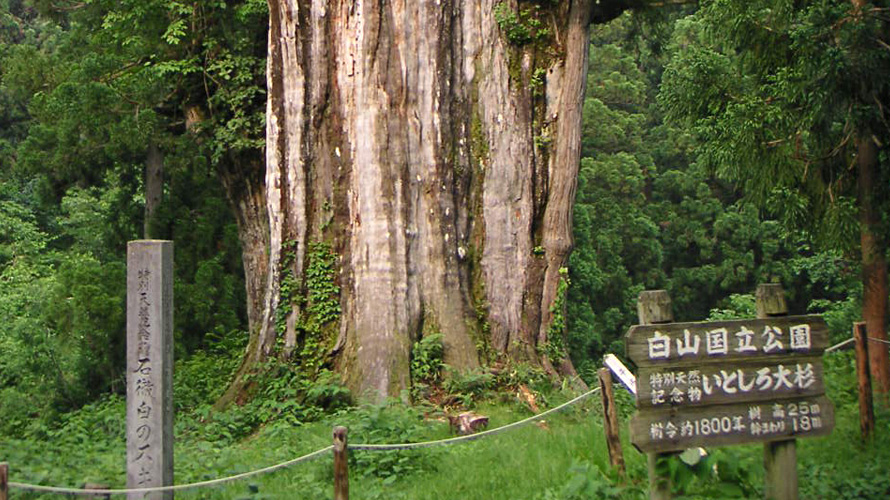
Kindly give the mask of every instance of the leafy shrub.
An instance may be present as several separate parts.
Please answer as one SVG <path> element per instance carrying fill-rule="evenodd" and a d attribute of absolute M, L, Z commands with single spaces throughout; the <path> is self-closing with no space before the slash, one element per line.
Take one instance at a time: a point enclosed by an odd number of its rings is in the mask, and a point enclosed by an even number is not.
<path fill-rule="evenodd" d="M 755 297 L 750 294 L 732 294 L 723 301 L 722 307 L 711 309 L 706 321 L 713 321 L 752 318 L 756 317 L 756 308 Z"/>
<path fill-rule="evenodd" d="M 836 351 L 823 356 L 824 377 L 826 384 L 826 394 L 835 406 L 835 429 L 828 438 L 798 441 L 800 498 L 828 499 L 835 500 L 885 498 L 890 497 L 890 477 L 886 472 L 890 466 L 890 435 L 887 431 L 886 422 L 890 421 L 890 412 L 876 400 L 875 412 L 876 430 L 871 441 L 863 443 L 859 430 L 857 381 L 855 367 L 855 354 L 851 351 Z"/>
<path fill-rule="evenodd" d="M 28 482 L 46 483 L 46 478 L 52 478 L 52 484 L 78 485 L 87 482 L 97 482 L 107 484 L 121 484 L 120 476 L 125 462 L 125 401 L 117 396 L 109 396 L 79 409 L 65 414 L 48 425 L 37 420 L 33 421 L 26 437 L 19 439 L 6 435 L 0 436 L 0 455 L 13 466 L 17 477 L 28 478 Z M 37 498 L 23 493 L 22 498 Z"/>
<path fill-rule="evenodd" d="M 348 407 L 352 404 L 351 393 L 341 385 L 338 376 L 324 369 L 313 378 L 306 376 L 299 366 L 287 361 L 271 359 L 259 367 L 259 371 L 250 377 L 259 389 L 250 401 L 242 407 L 235 406 L 228 409 L 223 413 L 246 413 L 245 421 L 249 423 L 248 433 L 258 426 L 278 422 L 283 422 L 292 426 L 300 425 L 304 422 L 316 420 L 325 414 Z"/>
<path fill-rule="evenodd" d="M 539 6 L 535 6 L 531 8 L 522 9 L 518 14 L 511 9 L 508 3 L 502 2 L 495 6 L 494 11 L 495 20 L 509 42 L 517 46 L 521 46 L 537 40 L 541 40 L 547 37 L 550 33 L 549 29 L 543 27 L 543 22 L 537 18 Z"/>
<path fill-rule="evenodd" d="M 11 436 L 20 436 L 34 433 L 26 431 L 29 427 L 33 427 L 36 421 L 33 417 L 39 415 L 38 411 L 29 395 L 23 392 L 16 386 L 0 388 L 0 400 L 3 404 L 0 407 L 0 435 Z"/>
<path fill-rule="evenodd" d="M 614 478 L 606 477 L 599 468 L 587 462 L 576 462 L 569 471 L 569 480 L 559 488 L 549 488 L 542 494 L 538 496 L 538 500 L 581 500 L 599 498 L 623 498 L 624 494 L 628 492 L 626 488 L 615 484 Z"/>
<path fill-rule="evenodd" d="M 396 444 L 422 441 L 429 439 L 431 429 L 421 413 L 415 409 L 396 401 L 391 401 L 386 404 L 360 407 L 338 417 L 339 424 L 348 426 L 350 442 L 366 444 Z M 412 474 L 435 471 L 437 467 L 437 457 L 440 451 L 430 448 L 381 452 L 369 451 L 357 451 L 350 453 L 350 466 L 361 475 L 382 478 L 385 485 L 393 483 L 400 477 Z M 444 434 L 445 428 L 443 423 L 439 428 Z"/>
<path fill-rule="evenodd" d="M 349 408 L 353 403 L 352 396 L 348 389 L 340 383 L 339 376 L 334 373 L 327 370 L 322 370 L 313 382 L 308 385 L 305 389 L 305 403 L 310 407 L 321 409 L 329 412 Z"/>
<path fill-rule="evenodd" d="M 208 334 L 206 338 L 211 343 L 208 349 L 196 352 L 186 359 L 177 361 L 174 373 L 174 403 L 177 411 L 196 408 L 201 405 L 211 405 L 222 395 L 238 365 L 246 336 L 245 332 L 232 331 L 228 335 L 220 336 Z"/>
<path fill-rule="evenodd" d="M 508 364 L 505 368 L 498 373 L 496 380 L 496 385 L 500 387 L 515 388 L 521 385 L 525 385 L 533 390 L 540 392 L 545 392 L 552 388 L 552 380 L 541 367 L 522 362 Z"/>
<path fill-rule="evenodd" d="M 307 377 L 297 364 L 273 358 L 260 365 L 255 373 L 248 375 L 248 379 L 256 386 L 256 393 L 245 405 L 232 405 L 221 411 L 213 411 L 212 405 L 227 386 L 228 381 L 240 360 L 236 352 L 219 355 L 197 354 L 185 363 L 187 373 L 194 373 L 196 378 L 192 380 L 185 374 L 173 385 L 187 400 L 176 405 L 185 418 L 177 420 L 177 435 L 191 434 L 200 439 L 225 443 L 233 443 L 254 433 L 262 426 L 299 426 L 306 422 L 317 420 L 325 415 L 350 407 L 352 403 L 351 393 L 341 384 L 337 375 L 327 370 L 322 370 L 313 378 Z M 208 373 L 199 373 L 206 368 Z M 215 362 L 224 366 L 214 366 Z"/>
<path fill-rule="evenodd" d="M 443 341 L 444 335 L 440 333 L 436 333 L 424 336 L 421 340 L 415 343 L 412 350 L 412 356 L 410 365 L 412 382 L 431 383 L 438 381 L 440 379 L 441 371 L 444 366 L 444 346 Z"/>
<path fill-rule="evenodd" d="M 709 450 L 709 455 L 693 466 L 689 466 L 678 459 L 670 460 L 670 471 L 674 493 L 691 493 L 708 498 L 749 498 L 758 496 L 759 482 L 755 472 L 763 467 L 759 456 L 754 457 L 738 448 L 729 447 Z"/>
<path fill-rule="evenodd" d="M 852 294 L 845 299 L 838 301 L 833 301 L 825 299 L 821 299 L 813 300 L 809 306 L 809 313 L 821 314 L 826 322 L 829 332 L 830 340 L 832 344 L 845 340 L 851 337 L 852 333 L 852 324 L 861 319 L 861 298 L 856 294 Z"/>
<path fill-rule="evenodd" d="M 490 390 L 494 388 L 495 378 L 492 374 L 478 370 L 469 370 L 464 372 L 460 372 L 455 370 L 449 370 L 443 382 L 443 389 L 449 394 L 458 398 L 466 406 L 470 406 L 476 401 L 489 394 Z"/>

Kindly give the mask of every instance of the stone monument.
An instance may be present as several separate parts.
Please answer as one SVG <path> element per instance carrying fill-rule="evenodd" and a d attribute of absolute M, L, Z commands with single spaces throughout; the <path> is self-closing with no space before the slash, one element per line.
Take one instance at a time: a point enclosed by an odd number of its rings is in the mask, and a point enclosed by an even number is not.
<path fill-rule="evenodd" d="M 172 392 L 173 370 L 173 241 L 137 240 L 128 243 L 127 258 L 127 488 L 140 488 L 173 485 L 173 413 Z M 148 494 L 131 494 L 128 499 L 172 500 L 173 492 Z"/>

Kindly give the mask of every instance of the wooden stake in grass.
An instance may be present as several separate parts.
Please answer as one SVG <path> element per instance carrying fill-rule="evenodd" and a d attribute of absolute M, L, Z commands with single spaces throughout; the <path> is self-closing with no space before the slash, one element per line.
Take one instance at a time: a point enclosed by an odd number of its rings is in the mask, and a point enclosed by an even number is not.
<path fill-rule="evenodd" d="M 798 500 L 798 485 L 796 453 L 796 439 L 787 440 L 768 442 L 764 444 L 765 490 L 765 497 L 769 500 Z M 757 317 L 762 319 L 778 316 L 785 316 L 789 313 L 781 284 L 762 284 L 757 287 L 755 296 Z"/>
<path fill-rule="evenodd" d="M 647 325 L 673 322 L 673 316 L 670 296 L 666 290 L 642 291 L 638 298 L 638 320 L 641 325 Z M 650 500 L 669 500 L 671 496 L 671 484 L 669 472 L 669 468 L 664 466 L 664 462 L 674 453 L 648 453 L 648 464 Z"/>
<path fill-rule="evenodd" d="M 8 500 L 8 464 L 4 462 L 0 464 L 0 500 Z"/>
<path fill-rule="evenodd" d="M 333 453 L 334 459 L 333 463 L 334 469 L 334 500 L 348 500 L 349 496 L 348 461 L 348 456 L 347 427 L 338 426 L 333 429 Z"/>
<path fill-rule="evenodd" d="M 619 425 L 612 386 L 613 386 L 611 372 L 608 368 L 601 368 L 598 373 L 601 390 L 601 394 L 603 406 L 604 418 L 603 424 L 610 461 L 612 467 L 616 468 L 621 476 L 625 476 L 625 464 L 620 440 Z"/>
<path fill-rule="evenodd" d="M 865 441 L 870 438 L 874 432 L 874 414 L 870 373 L 867 330 L 865 322 L 858 322 L 853 324 L 853 331 L 855 342 L 856 365 L 858 384 L 859 402 L 860 424 L 862 437 Z"/>

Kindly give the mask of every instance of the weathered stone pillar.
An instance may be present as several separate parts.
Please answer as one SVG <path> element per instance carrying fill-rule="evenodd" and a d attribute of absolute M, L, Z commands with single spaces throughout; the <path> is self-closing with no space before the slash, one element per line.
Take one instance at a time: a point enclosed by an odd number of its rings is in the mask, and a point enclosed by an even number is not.
<path fill-rule="evenodd" d="M 129 242 L 127 253 L 127 480 L 128 488 L 138 488 L 173 485 L 173 413 L 172 392 L 173 370 L 173 241 L 139 240 Z M 173 498 L 172 492 L 145 495 L 139 494 L 130 495 L 129 499 L 148 498 L 155 500 L 169 500 Z"/>

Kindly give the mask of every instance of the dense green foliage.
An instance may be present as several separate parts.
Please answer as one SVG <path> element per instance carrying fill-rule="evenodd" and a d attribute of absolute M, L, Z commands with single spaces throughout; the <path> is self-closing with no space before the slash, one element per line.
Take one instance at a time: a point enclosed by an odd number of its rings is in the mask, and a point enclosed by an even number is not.
<path fill-rule="evenodd" d="M 143 173 L 148 148 L 154 144 L 163 155 L 164 185 L 162 201 L 151 223 L 153 237 L 175 240 L 175 327 L 177 355 L 181 359 L 246 326 L 245 299 L 237 228 L 218 174 L 240 155 L 260 155 L 262 129 L 265 1 L 185 5 L 177 2 L 89 2 L 72 6 L 11 1 L 0 4 L 0 187 L 0 343 L 6 359 L 0 367 L 0 393 L 6 403 L 0 410 L 0 432 L 21 432 L 34 422 L 53 422 L 57 415 L 106 395 L 123 393 L 125 242 L 142 237 L 145 199 Z"/>
<path fill-rule="evenodd" d="M 873 2 L 857 15 L 851 1 L 740 1 L 723 0 L 703 2 L 701 10 L 677 24 L 674 55 L 667 68 L 660 99 L 673 122 L 688 128 L 698 140 L 697 160 L 709 170 L 744 185 L 746 195 L 784 222 L 805 229 L 822 244 L 847 251 L 858 245 L 857 199 L 857 171 L 854 165 L 856 137 L 864 133 L 874 137 L 878 144 L 886 144 L 890 135 L 884 110 L 890 93 L 885 69 L 890 65 L 890 52 L 886 48 L 886 2 Z M 876 198 L 887 202 L 886 179 L 875 179 Z M 886 171 L 886 157 L 881 168 Z"/>
<path fill-rule="evenodd" d="M 833 331 L 838 338 L 846 338 L 861 295 L 857 266 L 841 253 L 815 246 L 812 234 L 779 219 L 775 212 L 759 210 L 736 185 L 716 177 L 700 159 L 700 137 L 663 121 L 663 112 L 657 101 L 664 65 L 683 43 L 689 18 L 642 20 L 625 16 L 606 26 L 594 28 L 584 114 L 581 167 L 574 216 L 575 249 L 570 260 L 571 285 L 568 307 L 570 353 L 583 376 L 591 380 L 604 352 L 623 353 L 622 335 L 636 320 L 636 296 L 644 289 L 664 288 L 671 293 L 676 320 L 704 320 L 713 308 L 728 307 L 734 295 L 751 294 L 758 283 L 781 282 L 787 291 L 792 313 L 829 311 L 831 317 L 848 321 L 835 321 Z"/>
<path fill-rule="evenodd" d="M 225 177 L 262 157 L 266 3 L 260 0 L 184 3 L 174 0 L 0 1 L 0 354 L 0 459 L 12 462 L 16 479 L 49 484 L 100 482 L 122 487 L 124 444 L 125 244 L 143 236 L 146 200 L 145 163 L 152 146 L 163 156 L 164 182 L 162 201 L 148 227 L 152 236 L 175 240 L 175 286 L 177 483 L 200 480 L 282 461 L 330 444 L 330 426 L 348 425 L 352 443 L 421 441 L 449 436 L 445 415 L 469 408 L 491 416 L 491 427 L 504 424 L 569 397 L 540 367 L 506 362 L 459 374 L 445 364 L 442 337 L 431 321 L 411 352 L 412 408 L 398 402 L 359 408 L 326 364 L 340 312 L 336 255 L 323 242 L 309 245 L 304 283 L 287 274 L 294 253 L 285 248 L 281 284 L 284 303 L 304 287 L 308 293 L 296 322 L 296 362 L 273 358 L 248 376 L 254 398 L 221 412 L 213 410 L 246 348 L 246 301 L 237 226 Z M 889 51 L 880 42 L 888 11 L 879 5 L 862 24 L 852 22 L 847 1 L 786 2 L 714 0 L 667 15 L 622 18 L 593 30 L 582 130 L 582 157 L 574 216 L 575 251 L 561 277 L 549 342 L 539 350 L 555 360 L 567 353 L 589 382 L 604 353 L 624 354 L 622 335 L 636 320 L 635 301 L 640 290 L 667 288 L 678 321 L 752 316 L 756 284 L 780 281 L 786 288 L 792 313 L 822 312 L 836 342 L 848 337 L 862 300 L 859 264 L 850 260 L 857 207 L 851 170 L 850 131 L 868 128 L 882 144 L 889 140 L 882 104 L 862 101 L 863 92 L 886 96 Z M 538 426 L 449 449 L 351 455 L 355 498 L 428 498 L 465 497 L 559 499 L 645 497 L 645 458 L 626 446 L 630 475 L 622 481 L 606 463 L 602 435 L 594 402 Z M 890 495 L 890 436 L 880 432 L 873 444 L 858 443 L 852 355 L 838 352 L 826 360 L 827 389 L 837 408 L 837 431 L 829 438 L 801 442 L 799 454 L 803 498 L 876 498 Z M 760 497 L 763 478 L 759 446 L 718 449 L 694 468 L 672 461 L 674 488 L 692 498 Z M 315 499 L 330 497 L 330 458 L 273 475 L 185 496 L 199 498 L 292 498 L 295 490 Z M 533 44 L 552 34 L 536 3 L 523 2 L 514 12 L 504 1 L 492 15 L 511 45 Z M 617 392 L 623 421 L 633 409 L 629 396 Z M 287 328 L 288 307 L 281 307 L 278 327 Z M 545 69 L 537 68 L 531 85 L 541 86 Z"/>

